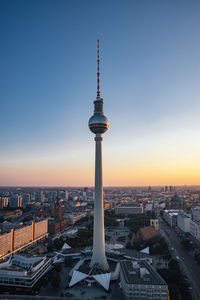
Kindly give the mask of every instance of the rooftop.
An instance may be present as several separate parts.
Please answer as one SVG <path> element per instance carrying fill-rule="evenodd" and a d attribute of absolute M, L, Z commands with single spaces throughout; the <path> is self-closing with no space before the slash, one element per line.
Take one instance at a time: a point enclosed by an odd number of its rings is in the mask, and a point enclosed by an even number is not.
<path fill-rule="evenodd" d="M 23 276 L 29 274 L 30 274 L 38 270 L 42 264 L 47 260 L 46 256 L 44 257 L 29 257 L 18 255 L 14 255 L 14 256 L 5 261 L 0 264 L 0 275 L 12 275 L 12 272 L 14 272 L 13 274 L 17 272 L 18 272 L 18 276 Z"/>
<path fill-rule="evenodd" d="M 126 261 L 121 261 L 121 269 L 123 273 L 126 282 L 130 284 L 136 284 L 155 285 L 166 285 L 166 283 L 156 271 L 144 260 L 139 261 L 129 260 L 124 260 Z"/>
<path fill-rule="evenodd" d="M 146 227 L 140 228 L 140 233 L 142 237 L 142 238 L 144 241 L 156 237 L 160 235 L 160 231 L 159 230 L 155 230 L 154 227 L 150 226 L 148 226 Z"/>

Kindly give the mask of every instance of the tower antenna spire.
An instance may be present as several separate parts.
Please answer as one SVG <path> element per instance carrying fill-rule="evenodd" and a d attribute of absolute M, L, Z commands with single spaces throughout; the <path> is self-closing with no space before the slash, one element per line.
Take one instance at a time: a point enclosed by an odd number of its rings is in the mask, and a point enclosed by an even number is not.
<path fill-rule="evenodd" d="M 97 98 L 101 97 L 100 96 L 100 74 L 99 63 L 100 62 L 99 55 L 99 40 L 98 38 L 97 45 Z"/>

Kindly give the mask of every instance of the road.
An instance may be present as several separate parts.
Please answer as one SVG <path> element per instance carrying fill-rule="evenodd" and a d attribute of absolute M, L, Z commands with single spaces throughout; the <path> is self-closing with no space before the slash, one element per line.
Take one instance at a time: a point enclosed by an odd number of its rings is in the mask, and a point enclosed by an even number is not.
<path fill-rule="evenodd" d="M 174 249 L 175 250 L 171 251 L 173 256 L 176 257 L 178 256 L 180 261 L 180 267 L 183 273 L 188 277 L 191 282 L 192 290 L 192 295 L 194 300 L 199 300 L 200 298 L 200 274 L 198 265 L 195 263 L 191 257 L 183 247 L 179 239 L 173 229 L 161 220 L 159 224 L 161 233 L 165 238 L 171 250 L 173 247 Z"/>

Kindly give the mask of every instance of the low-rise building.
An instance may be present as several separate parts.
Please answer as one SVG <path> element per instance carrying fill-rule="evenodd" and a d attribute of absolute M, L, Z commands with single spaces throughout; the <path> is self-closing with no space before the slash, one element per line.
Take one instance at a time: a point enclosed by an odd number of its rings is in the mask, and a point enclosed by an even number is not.
<path fill-rule="evenodd" d="M 152 226 L 145 226 L 147 227 L 140 228 L 138 232 L 135 235 L 133 242 L 136 245 L 146 246 L 152 243 L 158 242 L 161 236 L 161 235 L 159 230 L 154 230 L 156 229 Z"/>
<path fill-rule="evenodd" d="M 59 221 L 60 220 L 56 220 L 53 218 L 49 218 L 48 221 L 48 230 L 49 234 L 54 234 L 58 232 L 63 230 L 63 229 L 67 227 L 69 220 L 67 218 L 63 218 L 63 219 Z"/>
<path fill-rule="evenodd" d="M 115 207 L 115 214 L 123 214 L 127 215 L 132 214 L 136 214 L 143 213 L 143 205 L 139 203 L 130 203 L 132 204 L 127 204 L 119 205 Z"/>
<path fill-rule="evenodd" d="M 80 212 L 82 213 L 73 213 L 69 215 L 68 216 L 69 220 L 69 224 L 74 224 L 79 220 L 85 217 L 86 215 L 86 213 L 84 212 Z"/>
<path fill-rule="evenodd" d="M 123 291 L 126 300 L 134 300 L 138 299 L 143 300 L 168 300 L 168 287 L 166 283 L 156 271 L 144 260 L 124 260 L 120 262 L 121 269 L 120 267 L 120 278 Z"/>

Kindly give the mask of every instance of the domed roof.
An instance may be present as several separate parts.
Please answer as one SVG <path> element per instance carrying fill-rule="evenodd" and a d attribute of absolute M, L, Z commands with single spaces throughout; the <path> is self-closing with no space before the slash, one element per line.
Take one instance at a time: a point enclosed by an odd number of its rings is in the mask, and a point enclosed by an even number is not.
<path fill-rule="evenodd" d="M 178 202 L 181 201 L 180 197 L 176 194 L 172 197 L 172 201 Z"/>

